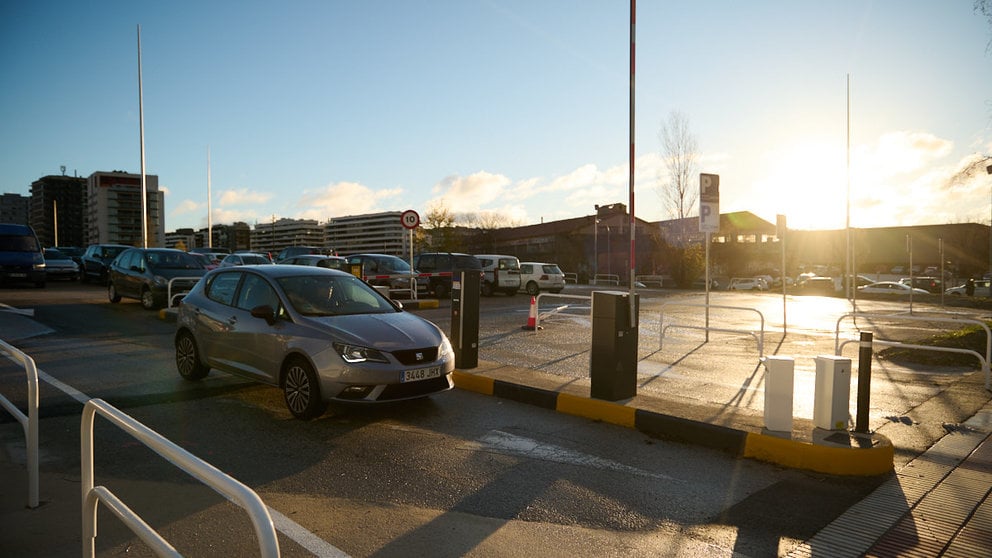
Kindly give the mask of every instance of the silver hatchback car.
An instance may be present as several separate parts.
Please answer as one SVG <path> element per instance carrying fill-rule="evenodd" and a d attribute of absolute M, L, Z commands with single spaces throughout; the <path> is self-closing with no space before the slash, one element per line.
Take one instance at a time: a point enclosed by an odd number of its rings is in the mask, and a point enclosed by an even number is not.
<path fill-rule="evenodd" d="M 419 398 L 453 388 L 454 353 L 447 337 L 435 324 L 408 312 L 353 275 L 336 270 L 290 265 L 259 265 L 214 269 L 183 299 L 178 312 L 175 340 L 176 364 L 180 375 L 187 380 L 203 379 L 212 367 L 282 388 L 289 411 L 299 419 L 310 419 L 322 415 L 328 402 L 380 402 Z"/>

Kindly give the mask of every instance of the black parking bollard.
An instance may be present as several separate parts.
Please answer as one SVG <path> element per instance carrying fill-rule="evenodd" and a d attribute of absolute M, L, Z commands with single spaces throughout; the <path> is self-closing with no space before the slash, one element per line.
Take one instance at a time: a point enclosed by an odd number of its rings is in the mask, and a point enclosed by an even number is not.
<path fill-rule="evenodd" d="M 870 385 L 872 353 L 872 340 L 873 334 L 870 332 L 860 332 L 858 379 L 857 411 L 855 431 L 861 433 L 868 433 L 869 403 L 870 405 Z"/>

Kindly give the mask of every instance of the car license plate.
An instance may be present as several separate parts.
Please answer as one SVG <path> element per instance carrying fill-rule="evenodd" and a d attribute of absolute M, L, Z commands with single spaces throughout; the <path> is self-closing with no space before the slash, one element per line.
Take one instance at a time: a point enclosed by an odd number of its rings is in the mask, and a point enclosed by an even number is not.
<path fill-rule="evenodd" d="M 434 378 L 441 376 L 441 367 L 437 366 L 433 367 L 402 371 L 401 382 L 408 382 L 424 380 Z"/>
<path fill-rule="evenodd" d="M 24 273 L 14 272 L 16 273 L 10 273 L 9 276 L 13 278 L 26 278 L 28 274 Z"/>

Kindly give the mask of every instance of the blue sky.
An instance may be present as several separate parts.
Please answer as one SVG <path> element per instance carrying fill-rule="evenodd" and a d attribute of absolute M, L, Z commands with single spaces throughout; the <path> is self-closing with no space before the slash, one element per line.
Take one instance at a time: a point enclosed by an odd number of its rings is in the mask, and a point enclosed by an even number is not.
<path fill-rule="evenodd" d="M 206 226 L 208 148 L 214 222 L 264 222 L 283 217 L 328 218 L 381 211 L 417 210 L 422 216 L 438 203 L 460 215 L 498 215 L 522 225 L 592 214 L 594 205 L 628 201 L 629 2 L 503 0 L 216 2 L 61 2 L 17 0 L 0 4 L 0 191 L 27 194 L 32 181 L 66 167 L 68 174 L 115 170 L 140 171 L 136 34 L 141 24 L 146 166 L 166 192 L 166 229 Z M 992 175 L 951 183 L 948 179 L 978 154 L 992 155 L 992 28 L 968 0 L 642 2 L 637 7 L 636 106 L 636 214 L 649 222 L 671 217 L 659 194 L 666 180 L 659 136 L 662 123 L 676 109 L 685 115 L 700 147 L 700 171 L 721 175 L 720 211 L 751 211 L 771 221 L 783 213 L 792 228 L 844 228 L 848 206 L 847 87 L 851 88 L 851 225 L 864 227 L 959 222 L 991 222 Z"/>

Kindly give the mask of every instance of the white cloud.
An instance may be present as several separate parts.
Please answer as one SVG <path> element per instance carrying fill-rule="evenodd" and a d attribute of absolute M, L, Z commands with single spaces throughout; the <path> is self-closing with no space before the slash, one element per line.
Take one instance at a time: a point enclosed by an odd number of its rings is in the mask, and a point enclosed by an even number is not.
<path fill-rule="evenodd" d="M 221 192 L 218 201 L 220 206 L 235 206 L 258 205 L 265 204 L 273 198 L 273 193 L 251 191 L 246 189 L 232 190 L 225 190 Z"/>
<path fill-rule="evenodd" d="M 294 205 L 297 210 L 294 218 L 315 219 L 322 223 L 332 217 L 362 214 L 388 210 L 397 210 L 392 205 L 393 201 L 401 197 L 404 191 L 400 188 L 374 190 L 362 184 L 354 182 L 339 182 L 314 191 L 307 191 L 298 199 Z M 383 210 L 384 205 L 390 206 Z"/>
<path fill-rule="evenodd" d="M 199 210 L 200 206 L 198 203 L 191 200 L 183 200 L 171 211 L 171 215 L 176 216 L 192 213 Z"/>

